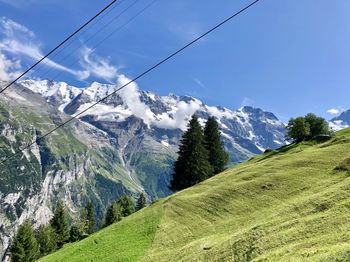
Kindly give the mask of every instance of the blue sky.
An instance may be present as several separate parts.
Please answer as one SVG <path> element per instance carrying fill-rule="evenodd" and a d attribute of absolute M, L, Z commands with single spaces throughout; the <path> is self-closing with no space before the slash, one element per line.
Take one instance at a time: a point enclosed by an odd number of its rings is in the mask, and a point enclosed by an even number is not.
<path fill-rule="evenodd" d="M 139 87 L 144 90 L 150 90 L 163 95 L 170 93 L 181 95 L 191 95 L 200 99 L 210 105 L 219 105 L 234 109 L 244 105 L 250 105 L 274 112 L 277 116 L 286 121 L 290 117 L 314 112 L 329 119 L 333 116 L 326 111 L 333 108 L 332 113 L 350 108 L 350 54 L 349 50 L 350 34 L 350 0 L 311 0 L 295 1 L 261 0 L 260 3 L 155 71 L 138 81 Z M 64 50 L 45 65 L 30 73 L 31 77 L 52 79 L 67 82 L 73 85 L 83 87 L 94 81 L 105 82 L 114 82 L 116 73 L 126 75 L 132 78 L 209 28 L 251 2 L 240 0 L 201 1 L 197 0 L 123 0 L 106 15 L 82 34 Z M 76 0 L 67 1 L 53 0 L 0 0 L 0 77 L 12 77 L 35 61 L 35 58 L 48 51 L 70 33 L 107 4 L 110 1 Z M 98 43 L 114 30 L 118 30 L 112 36 L 95 48 Z M 97 31 L 101 32 L 86 43 L 81 44 Z M 129 22 L 140 10 L 144 11 Z"/>

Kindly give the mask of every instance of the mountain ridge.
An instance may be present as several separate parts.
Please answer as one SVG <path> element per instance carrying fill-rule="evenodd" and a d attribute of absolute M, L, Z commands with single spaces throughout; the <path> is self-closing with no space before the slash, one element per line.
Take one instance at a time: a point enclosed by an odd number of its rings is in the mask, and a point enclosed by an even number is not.
<path fill-rule="evenodd" d="M 285 144 L 284 138 L 285 126 L 274 114 L 250 107 L 243 107 L 237 110 L 231 110 L 227 108 L 218 106 L 207 106 L 202 101 L 190 96 L 177 96 L 173 94 L 166 96 L 159 96 L 152 92 L 146 91 L 139 91 L 136 84 L 129 87 L 110 97 L 79 117 L 92 116 L 99 119 L 117 122 L 122 122 L 128 117 L 135 116 L 143 120 L 144 124 L 164 129 L 178 129 L 185 130 L 188 118 L 194 113 L 198 114 L 200 120 L 202 124 L 208 116 L 213 116 L 217 118 L 221 127 L 223 134 L 231 139 L 234 138 L 231 134 L 230 129 L 235 129 L 236 133 L 245 139 L 252 140 L 255 147 L 262 152 L 267 148 L 275 148 Z M 115 90 L 126 81 L 123 77 L 116 85 L 106 84 L 102 84 L 95 82 L 85 88 L 78 88 L 70 86 L 63 82 L 55 82 L 46 80 L 40 81 L 26 80 L 20 83 L 35 92 L 40 94 L 47 99 L 48 103 L 56 107 L 61 111 L 71 115 L 79 113 L 89 106 Z M 251 126 L 250 117 L 272 126 L 276 127 L 274 138 L 272 138 L 268 141 L 263 141 Z"/>

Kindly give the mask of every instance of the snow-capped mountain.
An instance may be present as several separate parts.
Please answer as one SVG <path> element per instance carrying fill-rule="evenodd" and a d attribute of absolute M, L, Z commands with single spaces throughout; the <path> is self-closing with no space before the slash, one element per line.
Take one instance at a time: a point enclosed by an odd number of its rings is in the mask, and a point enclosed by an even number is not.
<path fill-rule="evenodd" d="M 108 132 L 116 125 L 121 126 L 121 123 L 130 121 L 130 119 L 136 118 L 142 120 L 139 125 L 144 125 L 143 129 L 148 133 L 153 133 L 153 137 L 164 145 L 177 145 L 180 135 L 186 128 L 187 121 L 192 114 L 196 113 L 203 124 L 209 116 L 215 116 L 219 122 L 227 149 L 233 153 L 240 152 L 239 157 L 232 155 L 232 162 L 238 162 L 254 154 L 258 154 L 269 148 L 276 148 L 285 144 L 285 125 L 271 113 L 250 107 L 244 107 L 237 110 L 231 110 L 226 108 L 206 105 L 196 98 L 185 96 L 178 96 L 171 94 L 167 96 L 159 96 L 151 92 L 139 91 L 135 83 L 117 93 L 110 96 L 105 100 L 79 116 L 80 119 Z M 47 102 L 60 110 L 70 115 L 75 115 L 79 114 L 89 107 L 127 82 L 126 78 L 121 77 L 116 85 L 110 85 L 95 83 L 88 87 L 81 89 L 59 82 L 27 80 L 21 82 L 21 84 L 46 98 Z M 176 139 L 167 133 L 177 133 Z"/>
<path fill-rule="evenodd" d="M 340 115 L 330 120 L 330 126 L 333 130 L 337 131 L 338 130 L 342 130 L 340 129 L 346 128 L 350 126 L 350 110 L 349 110 L 342 112 Z"/>

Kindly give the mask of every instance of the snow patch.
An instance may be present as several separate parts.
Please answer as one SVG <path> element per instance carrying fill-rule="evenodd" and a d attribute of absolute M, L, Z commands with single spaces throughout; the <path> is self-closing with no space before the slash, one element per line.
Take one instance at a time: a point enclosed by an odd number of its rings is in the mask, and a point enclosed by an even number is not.
<path fill-rule="evenodd" d="M 163 140 L 162 139 L 161 144 L 167 147 L 169 147 L 170 146 L 168 141 L 167 140 Z"/>

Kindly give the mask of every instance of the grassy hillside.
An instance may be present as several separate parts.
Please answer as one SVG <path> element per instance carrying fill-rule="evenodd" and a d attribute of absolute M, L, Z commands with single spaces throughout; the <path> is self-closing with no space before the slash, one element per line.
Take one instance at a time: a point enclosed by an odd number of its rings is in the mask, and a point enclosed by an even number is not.
<path fill-rule="evenodd" d="M 159 201 L 147 208 L 101 231 L 78 243 L 68 245 L 58 252 L 42 259 L 44 261 L 252 261 L 350 261 L 350 129 L 339 132 L 336 138 L 322 144 L 305 143 L 291 146 L 256 157 L 196 186 Z"/>

